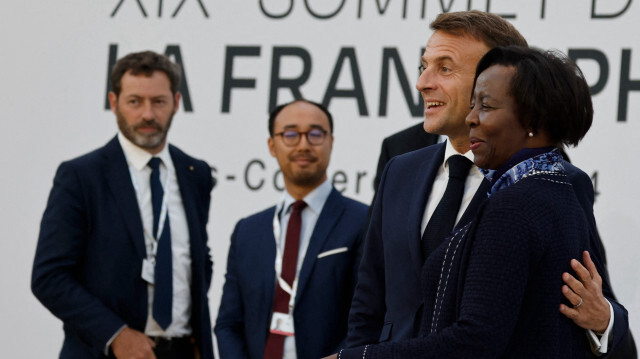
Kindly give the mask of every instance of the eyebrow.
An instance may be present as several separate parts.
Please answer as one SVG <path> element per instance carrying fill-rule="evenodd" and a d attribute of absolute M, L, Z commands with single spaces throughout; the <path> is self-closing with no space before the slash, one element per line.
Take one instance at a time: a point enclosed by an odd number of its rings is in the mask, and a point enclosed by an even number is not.
<path fill-rule="evenodd" d="M 298 128 L 298 125 L 296 124 L 290 124 L 292 125 L 287 125 L 283 127 L 283 130 L 293 129 Z M 315 128 L 323 130 L 325 130 L 321 125 L 313 124 L 310 125 L 311 128 Z"/>
<path fill-rule="evenodd" d="M 438 57 L 432 62 L 439 62 L 448 61 L 455 62 L 451 56 L 447 55 L 443 55 Z M 428 63 L 427 59 L 423 56 L 421 58 L 421 62 L 424 63 Z"/>
<path fill-rule="evenodd" d="M 131 94 L 126 95 L 123 97 L 128 99 L 131 98 L 137 98 L 137 99 L 141 98 L 145 98 L 146 97 L 138 94 L 133 93 Z M 161 95 L 150 97 L 152 100 L 163 99 L 171 98 L 171 96 L 164 94 Z"/>

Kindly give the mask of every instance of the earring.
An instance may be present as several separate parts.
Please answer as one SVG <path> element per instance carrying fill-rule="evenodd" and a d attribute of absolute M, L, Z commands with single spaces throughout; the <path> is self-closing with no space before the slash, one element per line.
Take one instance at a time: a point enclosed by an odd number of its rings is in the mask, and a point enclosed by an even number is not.
<path fill-rule="evenodd" d="M 534 135 L 534 134 L 531 130 L 528 134 L 529 137 L 533 137 Z"/>

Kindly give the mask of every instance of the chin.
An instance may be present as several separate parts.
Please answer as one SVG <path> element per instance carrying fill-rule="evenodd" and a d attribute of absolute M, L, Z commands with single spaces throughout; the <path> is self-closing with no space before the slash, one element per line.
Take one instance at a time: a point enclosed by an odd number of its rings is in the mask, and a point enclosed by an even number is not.
<path fill-rule="evenodd" d="M 423 123 L 423 129 L 427 132 L 433 134 L 439 134 L 441 129 L 442 128 L 441 123 L 438 118 L 430 118 L 432 119 L 427 118 L 426 117 Z"/>
<path fill-rule="evenodd" d="M 322 182 L 319 180 L 323 177 L 322 176 L 318 176 L 314 174 L 300 174 L 294 178 L 294 183 L 300 186 L 304 186 L 305 187 L 318 185 Z"/>
<path fill-rule="evenodd" d="M 494 168 L 490 168 L 488 163 L 482 158 L 477 155 L 474 154 L 474 163 L 478 168 L 487 169 L 492 169 Z"/>
<path fill-rule="evenodd" d="M 152 149 L 161 146 L 164 141 L 165 137 L 160 134 L 154 134 L 156 135 L 148 136 L 141 136 L 143 135 L 136 136 L 137 141 L 133 141 L 139 146 L 145 148 Z"/>

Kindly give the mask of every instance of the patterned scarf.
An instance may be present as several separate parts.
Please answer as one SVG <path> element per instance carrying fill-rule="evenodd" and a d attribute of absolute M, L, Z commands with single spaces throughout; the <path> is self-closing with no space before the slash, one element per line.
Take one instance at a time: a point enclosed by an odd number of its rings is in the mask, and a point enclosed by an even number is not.
<path fill-rule="evenodd" d="M 497 178 L 493 178 L 499 170 L 494 170 L 480 169 L 486 179 L 492 183 L 492 186 L 488 192 L 488 196 L 504 188 L 508 187 L 525 178 L 534 175 L 544 174 L 559 175 L 565 175 L 565 171 L 561 161 L 564 159 L 557 149 L 550 150 L 552 151 L 542 153 L 524 160 L 507 170 Z M 514 156 L 518 156 L 521 151 Z"/>

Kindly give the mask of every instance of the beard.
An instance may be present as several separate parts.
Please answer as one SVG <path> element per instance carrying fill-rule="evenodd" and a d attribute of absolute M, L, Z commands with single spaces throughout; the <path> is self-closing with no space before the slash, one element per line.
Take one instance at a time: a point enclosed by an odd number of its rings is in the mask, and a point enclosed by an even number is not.
<path fill-rule="evenodd" d="M 291 163 L 295 162 L 295 159 L 299 157 L 303 157 L 312 161 L 312 165 L 308 168 L 289 169 L 287 172 L 288 178 L 293 184 L 303 187 L 313 187 L 322 183 L 326 176 L 326 167 L 319 166 L 318 159 L 316 156 L 309 154 L 297 154 L 288 156 Z"/>
<path fill-rule="evenodd" d="M 327 173 L 323 171 L 309 172 L 301 172 L 293 174 L 290 178 L 291 182 L 298 186 L 305 187 L 311 187 L 316 186 L 322 183 L 325 177 L 325 173 Z"/>
<path fill-rule="evenodd" d="M 140 148 L 151 150 L 156 149 L 164 144 L 166 140 L 167 134 L 172 122 L 173 114 L 169 117 L 168 123 L 164 127 L 154 119 L 145 120 L 133 125 L 129 125 L 124 115 L 116 108 L 116 114 L 118 126 L 123 135 L 130 141 Z M 155 132 L 147 134 L 139 133 L 137 130 L 142 127 L 149 127 L 153 128 L 157 131 Z"/>

